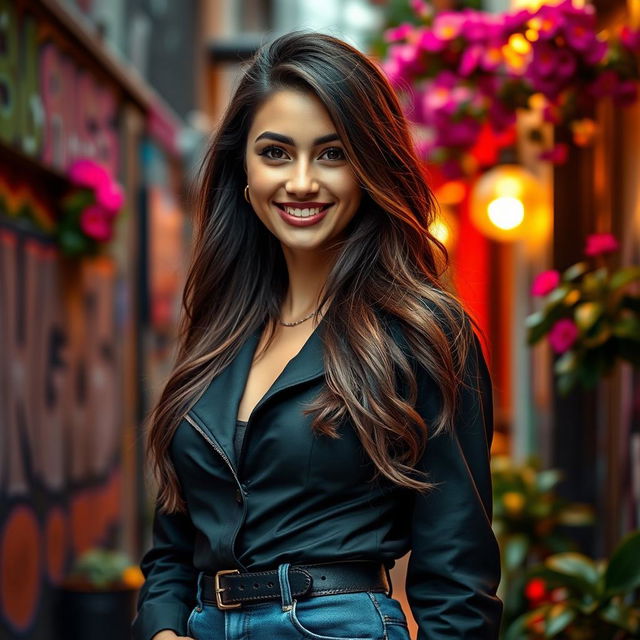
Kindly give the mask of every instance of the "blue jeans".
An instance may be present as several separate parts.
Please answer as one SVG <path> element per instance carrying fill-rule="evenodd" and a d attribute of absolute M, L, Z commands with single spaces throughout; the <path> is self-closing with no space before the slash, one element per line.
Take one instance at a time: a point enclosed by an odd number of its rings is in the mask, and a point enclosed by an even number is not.
<path fill-rule="evenodd" d="M 288 573 L 289 563 L 282 563 L 278 568 L 282 599 L 261 603 L 244 604 L 239 609 L 221 610 L 214 604 L 203 604 L 201 597 L 200 579 L 198 580 L 197 605 L 188 618 L 188 635 L 199 640 L 410 640 L 405 616 L 398 601 L 384 593 L 366 592 L 307 597 L 298 601 L 292 597 Z"/>

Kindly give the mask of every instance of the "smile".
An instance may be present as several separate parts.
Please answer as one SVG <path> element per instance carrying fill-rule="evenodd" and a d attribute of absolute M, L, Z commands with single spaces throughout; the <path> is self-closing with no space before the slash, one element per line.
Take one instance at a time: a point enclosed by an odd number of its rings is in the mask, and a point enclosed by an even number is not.
<path fill-rule="evenodd" d="M 309 203 L 274 203 L 282 220 L 293 226 L 299 227 L 312 225 L 321 221 L 325 216 L 327 211 L 334 203 L 325 203 L 311 202 Z"/>

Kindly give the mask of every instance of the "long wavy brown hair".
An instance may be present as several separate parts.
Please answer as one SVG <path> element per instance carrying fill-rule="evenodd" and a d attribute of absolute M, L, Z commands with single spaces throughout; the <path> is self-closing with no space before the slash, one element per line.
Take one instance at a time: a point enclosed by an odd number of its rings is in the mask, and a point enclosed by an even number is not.
<path fill-rule="evenodd" d="M 177 426 L 214 377 L 230 364 L 249 335 L 264 324 L 272 336 L 289 280 L 281 244 L 263 225 L 243 197 L 246 176 L 244 158 L 247 133 L 256 111 L 271 94 L 287 87 L 310 92 L 322 102 L 331 117 L 363 191 L 361 205 L 336 248 L 336 257 L 320 299 L 320 308 L 325 308 L 323 340 L 326 384 L 307 409 L 315 433 L 337 438 L 339 423 L 348 418 L 376 469 L 376 477 L 382 476 L 403 487 L 424 491 L 432 485 L 414 468 L 426 446 L 427 438 L 451 426 L 464 362 L 473 334 L 463 329 L 461 305 L 440 280 L 447 263 L 446 248 L 429 232 L 437 207 L 432 193 L 425 181 L 400 104 L 379 66 L 352 46 L 321 33 L 292 32 L 260 48 L 246 70 L 201 165 L 193 253 L 185 287 L 176 364 L 156 406 L 149 417 L 148 450 L 159 485 L 158 504 L 166 511 L 183 511 L 185 506 L 179 482 L 169 456 L 169 445 Z M 427 425 L 416 410 L 417 390 L 414 360 L 423 366 L 440 391 L 441 411 L 432 424 Z M 404 349 L 392 334 L 389 319 L 403 332 Z"/>

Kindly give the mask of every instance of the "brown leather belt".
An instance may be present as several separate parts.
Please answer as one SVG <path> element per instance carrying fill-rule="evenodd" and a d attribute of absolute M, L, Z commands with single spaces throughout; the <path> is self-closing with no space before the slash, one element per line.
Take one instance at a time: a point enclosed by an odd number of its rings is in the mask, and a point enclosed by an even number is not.
<path fill-rule="evenodd" d="M 292 598 L 317 596 L 367 591 L 391 593 L 391 585 L 384 564 L 366 561 L 350 561 L 303 565 L 290 565 L 289 570 L 289 580 Z M 237 570 L 219 570 L 215 575 L 203 574 L 201 578 L 201 595 L 203 603 L 216 605 L 221 609 L 239 608 L 244 604 L 280 599 L 282 597 L 277 569 L 242 573 Z"/>

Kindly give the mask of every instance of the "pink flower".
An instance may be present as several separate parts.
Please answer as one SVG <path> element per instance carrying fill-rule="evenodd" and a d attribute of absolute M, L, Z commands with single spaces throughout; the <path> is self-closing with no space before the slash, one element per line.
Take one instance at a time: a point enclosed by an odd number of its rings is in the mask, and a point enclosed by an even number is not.
<path fill-rule="evenodd" d="M 578 329 L 575 323 L 571 319 L 565 318 L 557 321 L 552 327 L 548 336 L 550 344 L 554 351 L 559 354 L 565 353 L 573 346 L 578 336 Z"/>
<path fill-rule="evenodd" d="M 549 40 L 553 39 L 564 25 L 565 21 L 563 16 L 560 13 L 555 6 L 551 6 L 543 5 L 535 15 L 535 17 L 539 22 L 539 37 L 544 40 Z"/>
<path fill-rule="evenodd" d="M 504 39 L 508 39 L 511 34 L 517 31 L 523 31 L 527 22 L 529 21 L 534 14 L 530 9 L 520 9 L 515 11 L 503 14 L 500 14 L 501 22 L 501 33 Z"/>
<path fill-rule="evenodd" d="M 459 36 L 463 27 L 466 18 L 461 12 L 449 11 L 438 13 L 434 21 L 433 28 L 433 33 L 436 38 L 447 42 L 452 40 Z"/>
<path fill-rule="evenodd" d="M 592 257 L 609 253 L 614 252 L 620 247 L 616 239 L 612 234 L 606 233 L 602 233 L 598 234 L 588 235 L 585 249 L 584 251 L 585 255 Z"/>
<path fill-rule="evenodd" d="M 459 120 L 451 121 L 447 127 L 440 128 L 437 132 L 437 142 L 439 146 L 454 147 L 468 147 L 473 145 L 478 138 L 482 125 L 481 121 L 469 116 L 465 116 Z"/>
<path fill-rule="evenodd" d="M 104 166 L 90 159 L 77 159 L 68 169 L 68 177 L 72 183 L 81 186 L 97 189 L 106 183 L 111 181 L 110 175 Z"/>
<path fill-rule="evenodd" d="M 107 211 L 115 214 L 120 210 L 124 202 L 124 195 L 122 189 L 118 183 L 114 181 L 110 181 L 98 188 L 96 195 L 96 203 Z"/>
<path fill-rule="evenodd" d="M 458 71 L 461 76 L 467 77 L 476 70 L 484 54 L 484 47 L 477 45 L 466 47 L 462 54 Z"/>
<path fill-rule="evenodd" d="M 560 273 L 556 270 L 548 270 L 539 274 L 534 280 L 531 290 L 531 295 L 538 297 L 546 295 L 558 286 L 560 279 Z"/>
<path fill-rule="evenodd" d="M 406 23 L 404 23 L 396 27 L 389 29 L 384 32 L 384 40 L 387 42 L 395 42 L 399 41 L 406 40 L 413 30 L 413 25 Z"/>
<path fill-rule="evenodd" d="M 80 228 L 87 236 L 101 242 L 105 242 L 111 239 L 113 229 L 112 224 L 113 216 L 98 205 L 92 205 L 83 210 L 80 216 Z"/>
<path fill-rule="evenodd" d="M 620 39 L 622 44 L 633 53 L 640 53 L 640 28 L 634 29 L 628 25 L 624 25 L 621 30 L 620 35 Z"/>
<path fill-rule="evenodd" d="M 608 45 L 606 41 L 601 40 L 594 38 L 590 46 L 585 50 L 582 53 L 584 60 L 588 65 L 594 66 L 602 62 L 606 56 L 608 51 Z"/>
<path fill-rule="evenodd" d="M 430 30 L 426 30 L 421 35 L 418 41 L 418 46 L 425 51 L 432 53 L 437 53 L 442 51 L 446 47 L 447 43 L 446 41 L 438 37 Z"/>

